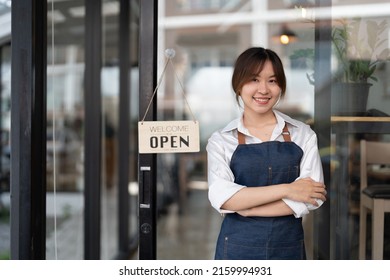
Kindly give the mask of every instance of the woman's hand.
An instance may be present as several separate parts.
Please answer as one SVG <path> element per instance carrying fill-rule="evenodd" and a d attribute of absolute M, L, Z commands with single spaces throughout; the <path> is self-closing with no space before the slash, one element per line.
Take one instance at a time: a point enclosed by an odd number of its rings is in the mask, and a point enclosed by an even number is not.
<path fill-rule="evenodd" d="M 315 181 L 310 178 L 306 178 L 304 179 L 299 179 L 293 183 L 258 187 L 246 187 L 241 189 L 226 201 L 221 207 L 221 209 L 236 211 L 244 210 L 274 202 L 280 201 L 285 198 L 295 201 L 309 203 L 313 205 L 319 206 L 315 199 L 326 200 L 325 196 L 326 192 L 324 184 Z"/>
<path fill-rule="evenodd" d="M 319 199 L 326 202 L 326 194 L 327 194 L 325 186 L 323 183 L 317 182 L 310 178 L 302 178 L 304 179 L 299 179 L 295 181 L 289 185 L 289 190 L 287 198 L 295 201 L 309 203 L 313 205 L 318 206 L 316 199 Z"/>

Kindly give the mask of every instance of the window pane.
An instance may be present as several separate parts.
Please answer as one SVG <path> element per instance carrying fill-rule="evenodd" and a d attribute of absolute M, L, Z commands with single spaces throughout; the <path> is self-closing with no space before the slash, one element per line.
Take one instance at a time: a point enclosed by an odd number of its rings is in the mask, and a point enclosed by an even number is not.
<path fill-rule="evenodd" d="M 10 128 L 11 122 L 10 124 L 11 84 L 11 49 L 10 45 L 0 46 L 0 148 L 1 152 L 0 167 L 0 259 L 10 259 Z"/>
<path fill-rule="evenodd" d="M 47 52 L 48 56 L 47 77 L 47 226 L 47 244 L 46 259 L 84 259 L 84 225 L 84 195 L 84 164 L 83 160 L 84 146 L 84 54 L 84 1 L 69 1 L 56 2 L 52 5 L 48 5 L 48 47 Z"/>

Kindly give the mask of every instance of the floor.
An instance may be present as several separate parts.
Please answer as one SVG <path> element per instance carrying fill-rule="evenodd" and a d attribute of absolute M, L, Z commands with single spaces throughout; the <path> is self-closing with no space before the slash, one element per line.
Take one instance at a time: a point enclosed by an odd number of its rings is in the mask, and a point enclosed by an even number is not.
<path fill-rule="evenodd" d="M 210 206 L 207 196 L 207 190 L 194 189 L 189 192 L 181 210 L 176 202 L 168 205 L 165 210 L 159 214 L 157 228 L 157 259 L 212 259 L 214 255 L 214 249 L 222 217 Z M 47 201 L 47 242 L 46 259 L 71 260 L 84 259 L 83 232 L 83 198 L 80 194 L 70 193 L 59 193 L 54 201 L 54 196 L 48 192 Z M 102 201 L 102 216 L 101 259 L 112 259 L 112 253 L 116 252 L 117 240 L 111 237 L 116 235 L 117 219 L 112 216 L 117 214 L 116 203 L 116 191 L 105 195 Z M 0 223 L 0 253 L 9 251 L 10 231 L 8 223 Z M 53 231 L 54 225 L 54 211 L 52 205 L 56 205 L 57 212 L 66 218 L 56 219 L 57 228 L 56 232 Z M 138 251 L 131 257 L 138 260 Z"/>
<path fill-rule="evenodd" d="M 207 196 L 207 189 L 191 189 L 181 210 L 177 203 L 170 204 L 159 214 L 157 228 L 157 259 L 166 260 L 204 260 L 213 259 L 215 246 L 222 218 L 210 205 Z M 69 215 L 66 219 L 57 219 L 57 239 L 49 229 L 53 227 L 53 222 L 48 218 L 47 227 L 47 259 L 71 260 L 83 259 L 83 213 L 82 208 L 83 200 L 82 196 L 69 193 L 57 197 L 58 212 L 63 211 Z M 116 201 L 116 192 L 108 193 L 103 200 L 101 257 L 103 259 L 111 259 L 114 251 L 116 253 L 117 240 L 111 237 L 116 235 L 117 219 L 113 218 L 117 214 Z M 3 252 L 8 251 L 10 238 L 9 224 L 0 223 L 0 258 Z M 385 234 L 385 259 L 390 259 L 388 255 L 390 240 L 389 236 Z M 311 242 L 307 239 L 308 258 L 310 259 Z M 48 194 L 47 205 L 53 205 L 53 197 Z M 48 216 L 54 216 L 51 207 L 48 207 Z M 310 236 L 310 225 L 305 230 L 307 236 Z M 138 260 L 138 251 L 131 257 Z M 311 220 L 305 220 L 304 225 L 309 225 Z M 2 200 L 4 205 L 10 202 Z M 136 224 L 132 226 L 136 230 Z"/>
<path fill-rule="evenodd" d="M 207 196 L 207 191 L 203 190 L 191 190 L 188 195 L 188 198 L 185 204 L 185 209 L 180 213 L 178 205 L 174 204 L 168 207 L 168 211 L 166 215 L 160 217 L 158 222 L 157 237 L 157 259 L 213 259 L 215 246 L 216 241 L 222 220 L 222 216 L 210 206 Z"/>
<path fill-rule="evenodd" d="M 167 259 L 171 260 L 178 259 L 212 259 L 214 255 L 214 248 L 220 225 L 222 218 L 210 205 L 207 196 L 207 190 L 190 190 L 182 210 L 177 203 L 173 203 L 167 206 L 165 211 L 159 214 L 157 225 L 157 259 Z M 73 218 L 68 220 L 59 226 L 60 229 L 57 233 L 57 245 L 54 244 L 53 236 L 48 236 L 47 247 L 47 259 L 83 259 L 82 232 L 82 216 L 72 214 Z M 106 195 L 103 201 L 103 210 L 101 256 L 102 259 L 111 259 L 111 252 L 115 252 L 116 248 L 116 240 L 109 237 L 115 234 L 109 230 L 117 227 L 116 218 L 110 218 L 110 215 L 116 215 L 115 200 L 109 197 L 116 197 L 116 193 L 111 193 Z M 138 259 L 138 251 L 132 257 L 132 259 Z M 58 255 L 52 250 L 57 246 Z M 78 244 L 81 246 L 69 246 L 69 244 Z M 80 234 L 75 234 L 76 230 Z"/>

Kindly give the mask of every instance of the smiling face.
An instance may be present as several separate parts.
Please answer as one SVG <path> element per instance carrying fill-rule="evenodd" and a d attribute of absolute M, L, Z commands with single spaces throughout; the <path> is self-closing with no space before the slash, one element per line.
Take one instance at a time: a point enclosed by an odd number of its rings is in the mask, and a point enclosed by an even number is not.
<path fill-rule="evenodd" d="M 273 72 L 274 77 L 276 80 L 282 97 L 284 96 L 286 89 L 286 79 L 282 62 L 278 55 L 274 51 L 260 47 L 252 47 L 240 54 L 235 63 L 232 79 L 232 87 L 236 95 L 236 99 L 238 103 L 244 86 L 248 86 L 258 78 L 266 78 L 264 77 L 269 74 L 265 72 Z M 263 71 L 265 67 L 267 63 L 267 71 Z"/>
<path fill-rule="evenodd" d="M 245 83 L 242 87 L 240 91 L 240 95 L 244 105 L 244 110 L 246 114 L 266 114 L 272 111 L 273 106 L 277 103 L 280 97 L 282 91 L 277 79 L 272 63 L 268 60 L 266 60 L 260 72 L 252 74 L 252 79 Z"/>

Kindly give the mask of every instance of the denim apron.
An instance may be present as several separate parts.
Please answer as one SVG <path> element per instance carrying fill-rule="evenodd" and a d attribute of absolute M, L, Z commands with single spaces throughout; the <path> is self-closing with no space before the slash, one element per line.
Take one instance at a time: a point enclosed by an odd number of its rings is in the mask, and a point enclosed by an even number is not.
<path fill-rule="evenodd" d="M 215 259 L 253 259 L 257 260 L 286 259 L 306 259 L 302 218 L 296 218 L 292 215 L 277 217 L 244 217 L 236 213 L 230 213 L 225 215 L 217 243 Z M 239 144 L 233 154 L 230 165 L 235 177 L 235 183 L 249 187 L 266 186 L 293 182 L 299 176 L 300 168 L 300 163 L 303 153 L 302 149 L 290 140 L 290 136 L 286 125 L 283 131 L 284 142 L 274 141 L 252 144 L 245 144 L 245 136 L 239 132 L 238 136 Z"/>

